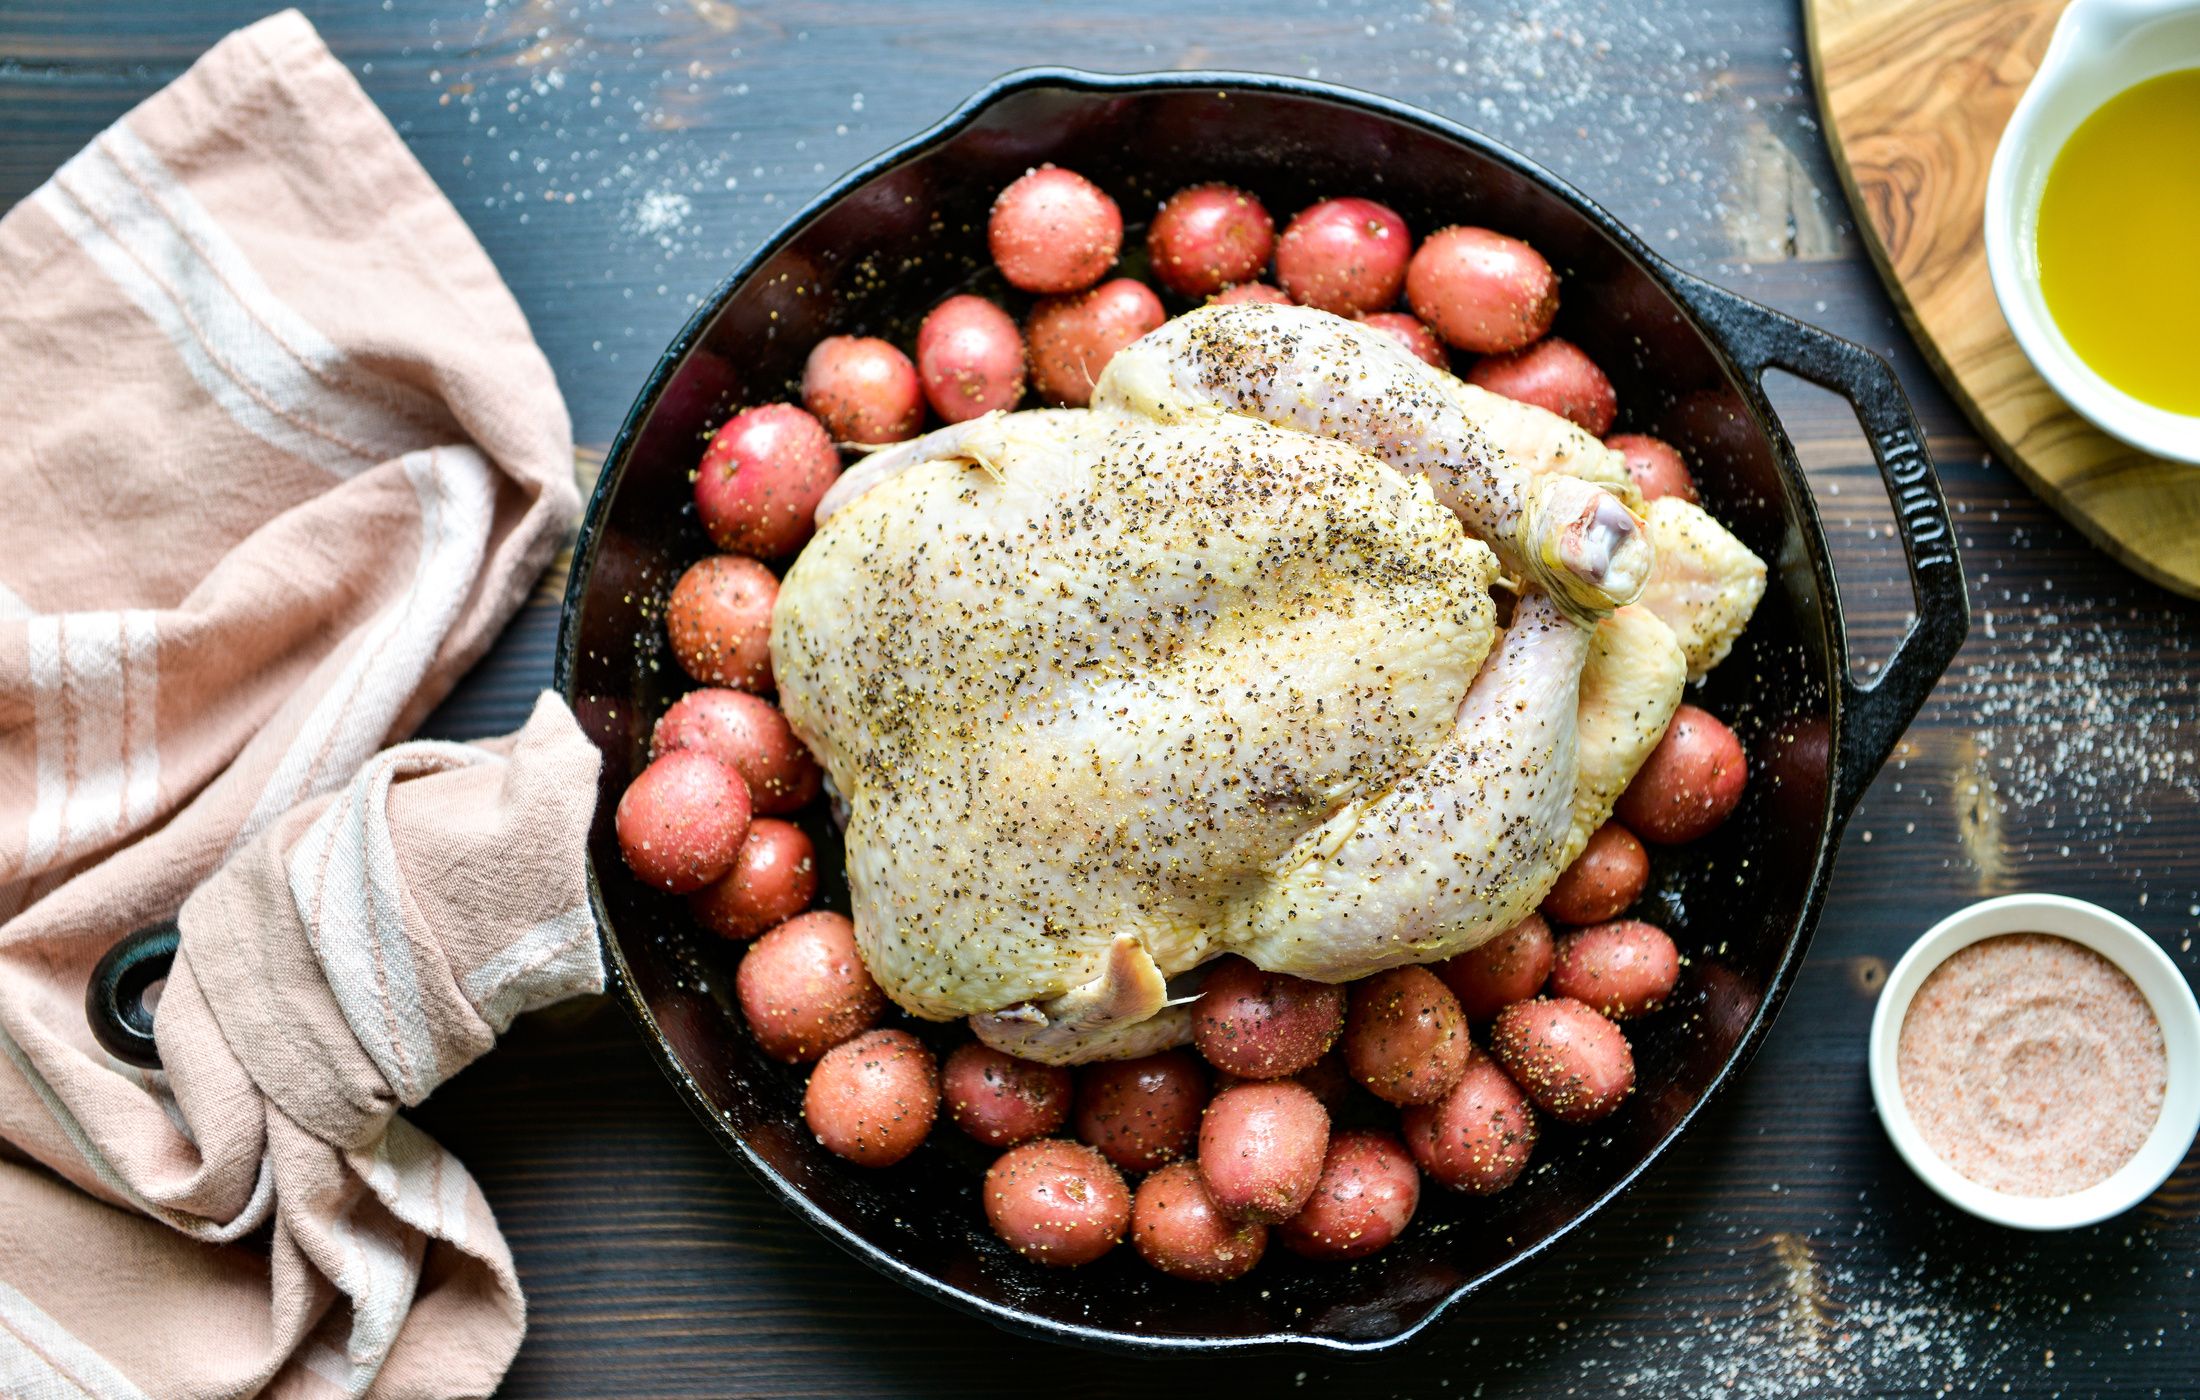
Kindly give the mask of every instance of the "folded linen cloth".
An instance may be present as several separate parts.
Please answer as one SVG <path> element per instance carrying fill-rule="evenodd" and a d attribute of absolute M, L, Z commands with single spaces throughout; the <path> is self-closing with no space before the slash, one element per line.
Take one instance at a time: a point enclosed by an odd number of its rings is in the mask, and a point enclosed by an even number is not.
<path fill-rule="evenodd" d="M 400 743 L 518 608 L 576 511 L 569 420 L 550 371 L 489 259 L 359 87 L 295 12 L 236 33 L 91 144 L 0 221 L 0 1391 L 12 1396 L 479 1395 L 493 1390 L 519 1344 L 525 1311 L 508 1252 L 482 1195 L 455 1159 L 396 1114 L 487 1048 L 518 1012 L 603 982 L 580 870 L 598 759 L 563 705 L 547 696 L 516 737 L 482 745 Z M 179 911 L 183 943 L 155 1022 L 163 1070 L 139 1072 L 98 1049 L 82 1010 L 88 970 L 120 936 Z"/>

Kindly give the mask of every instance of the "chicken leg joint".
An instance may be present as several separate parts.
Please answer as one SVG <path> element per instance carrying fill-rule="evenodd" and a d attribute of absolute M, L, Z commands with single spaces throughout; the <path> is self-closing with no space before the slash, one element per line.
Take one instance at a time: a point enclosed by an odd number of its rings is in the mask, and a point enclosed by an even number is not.
<path fill-rule="evenodd" d="M 971 1018 L 974 1031 L 990 1046 L 1030 1059 L 1053 1063 L 1108 1028 L 1148 1021 L 1168 1004 L 1167 979 L 1138 936 L 1124 932 L 1113 938 L 1101 972 L 1095 978 L 1043 1002 L 1027 1002 Z"/>

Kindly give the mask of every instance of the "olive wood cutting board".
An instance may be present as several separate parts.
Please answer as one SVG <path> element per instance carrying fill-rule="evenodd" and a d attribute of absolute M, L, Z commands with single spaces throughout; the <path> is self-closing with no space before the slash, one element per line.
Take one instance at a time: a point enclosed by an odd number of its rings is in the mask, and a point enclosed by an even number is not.
<path fill-rule="evenodd" d="M 2045 50 L 2065 0 L 1803 0 L 1811 62 L 1827 137 L 1870 253 L 1928 359 L 1992 447 L 2046 502 L 2132 570 L 2179 593 L 2200 598 L 2200 467 L 2165 461 L 2123 444 L 2098 430 L 2063 402 L 2033 369 L 2012 336 L 1991 292 L 1981 223 L 1988 171 L 1999 136 Z"/>

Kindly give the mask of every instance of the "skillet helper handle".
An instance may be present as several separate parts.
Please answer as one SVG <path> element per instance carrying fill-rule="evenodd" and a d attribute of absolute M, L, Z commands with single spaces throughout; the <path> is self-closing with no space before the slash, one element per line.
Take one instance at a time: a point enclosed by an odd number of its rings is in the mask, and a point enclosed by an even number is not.
<path fill-rule="evenodd" d="M 1842 396 L 1857 413 L 1892 502 L 1913 591 L 1915 618 L 1878 674 L 1861 684 L 1844 668 L 1837 680 L 1842 692 L 1840 738 L 1832 775 L 1836 813 L 1849 813 L 1888 757 L 1963 643 L 1970 625 L 1970 606 L 1946 496 L 1926 448 L 1925 435 L 1890 365 L 1875 352 L 1703 281 L 1685 277 L 1681 290 L 1701 316 L 1727 333 L 1736 363 L 1761 411 L 1772 416 L 1760 382 L 1766 368 L 1780 368 Z"/>
<path fill-rule="evenodd" d="M 146 1004 L 146 993 L 154 983 L 169 976 L 180 941 L 179 926 L 172 919 L 137 930 L 117 942 L 96 964 L 86 989 L 86 1015 L 94 1037 L 115 1058 L 147 1070 L 161 1067 L 153 1033 L 153 1012 Z"/>

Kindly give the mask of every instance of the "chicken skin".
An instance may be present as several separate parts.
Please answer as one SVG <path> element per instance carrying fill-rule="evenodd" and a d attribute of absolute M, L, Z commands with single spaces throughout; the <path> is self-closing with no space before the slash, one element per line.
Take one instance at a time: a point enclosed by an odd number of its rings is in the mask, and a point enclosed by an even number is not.
<path fill-rule="evenodd" d="M 819 508 L 820 531 L 784 578 L 771 634 L 781 705 L 844 803 L 852 915 L 870 973 L 897 1004 L 928 1019 L 968 1016 L 988 1044 L 1054 1064 L 1145 1053 L 1184 1040 L 1183 982 L 1228 951 L 1271 970 L 1336 982 L 1468 950 L 1533 910 L 1655 745 L 1679 701 L 1688 663 L 1669 626 L 1631 600 L 1656 572 L 1652 543 L 1624 496 L 1562 469 L 1610 474 L 1603 447 L 1510 405 L 1478 422 L 1452 380 L 1339 317 L 1247 304 L 1180 318 L 1115 357 L 1087 409 L 993 414 L 872 455 L 847 472 Z M 1520 590 L 1502 632 L 1492 588 Z M 1436 427 L 1410 431 L 1399 404 L 1436 416 Z"/>

